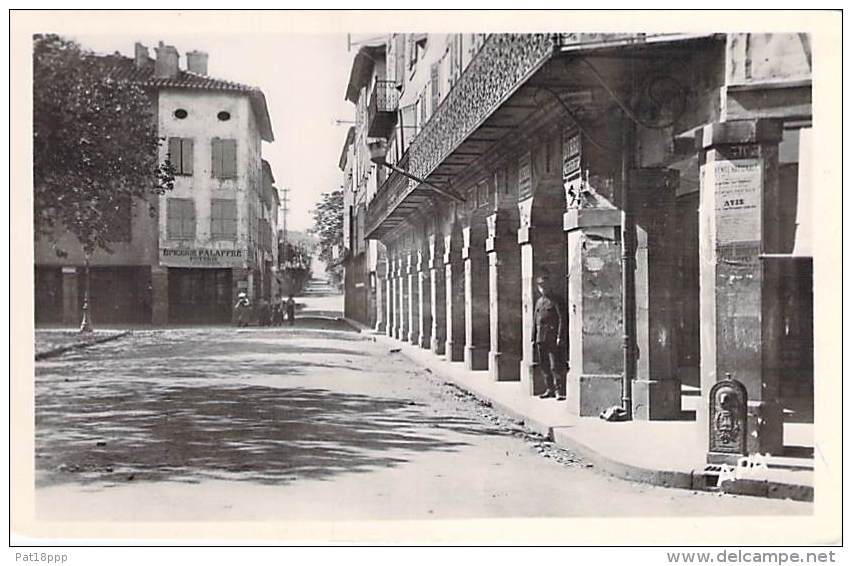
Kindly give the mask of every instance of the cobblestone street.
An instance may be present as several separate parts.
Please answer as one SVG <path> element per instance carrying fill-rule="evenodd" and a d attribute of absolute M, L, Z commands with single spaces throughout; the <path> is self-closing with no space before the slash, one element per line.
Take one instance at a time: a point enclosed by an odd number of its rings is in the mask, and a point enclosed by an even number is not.
<path fill-rule="evenodd" d="M 36 364 L 36 505 L 40 519 L 194 520 L 528 517 L 810 513 L 808 504 L 657 488 L 606 477 L 570 453 L 557 448 L 463 392 L 364 335 L 352 332 L 297 329 L 228 328 L 137 330 L 128 338 L 63 355 Z"/>

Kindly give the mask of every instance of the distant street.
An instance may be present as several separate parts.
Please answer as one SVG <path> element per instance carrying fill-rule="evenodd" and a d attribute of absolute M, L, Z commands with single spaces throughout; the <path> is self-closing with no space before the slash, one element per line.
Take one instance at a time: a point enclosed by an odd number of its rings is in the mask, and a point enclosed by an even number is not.
<path fill-rule="evenodd" d="M 603 476 L 569 453 L 560 451 L 379 343 L 355 332 L 298 328 L 207 328 L 136 331 L 132 337 L 36 363 L 36 509 L 40 520 L 155 520 L 394 519 L 509 517 L 789 514 L 811 513 L 811 504 L 718 495 L 645 486 Z M 312 296 L 305 299 L 304 314 L 333 313 L 342 303 L 340 296 Z"/>

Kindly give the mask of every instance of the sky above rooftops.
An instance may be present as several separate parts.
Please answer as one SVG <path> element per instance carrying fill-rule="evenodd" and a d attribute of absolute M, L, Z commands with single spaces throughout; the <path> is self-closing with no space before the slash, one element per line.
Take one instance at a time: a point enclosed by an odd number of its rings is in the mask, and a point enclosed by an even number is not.
<path fill-rule="evenodd" d="M 196 50 L 209 53 L 208 74 L 213 77 L 244 83 L 261 88 L 265 94 L 276 142 L 263 144 L 263 157 L 270 162 L 278 189 L 289 189 L 289 229 L 304 230 L 312 226 L 310 211 L 323 193 L 339 188 L 343 179 L 337 163 L 350 123 L 335 124 L 335 120 L 354 121 L 355 107 L 344 98 L 352 61 L 359 46 L 347 50 L 347 34 L 266 34 L 239 33 L 227 34 L 134 34 L 128 31 L 119 35 L 55 32 L 74 39 L 84 47 L 99 53 L 118 52 L 132 58 L 136 40 L 148 46 L 151 57 L 155 57 L 154 47 L 161 41 L 168 45 L 174 45 L 180 54 L 180 67 L 186 69 L 186 52 Z M 353 36 L 353 41 L 374 36 Z"/>

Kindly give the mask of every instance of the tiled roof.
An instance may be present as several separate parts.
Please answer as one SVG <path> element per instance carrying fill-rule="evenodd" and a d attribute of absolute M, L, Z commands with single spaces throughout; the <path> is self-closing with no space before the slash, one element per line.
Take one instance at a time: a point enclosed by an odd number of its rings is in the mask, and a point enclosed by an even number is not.
<path fill-rule="evenodd" d="M 154 60 L 148 57 L 148 63 L 140 68 L 136 64 L 134 59 L 116 54 L 112 55 L 97 56 L 101 61 L 105 63 L 104 68 L 108 76 L 117 80 L 129 80 L 145 86 L 156 88 L 175 88 L 222 91 L 244 93 L 250 96 L 253 109 L 258 121 L 262 139 L 270 142 L 274 140 L 269 114 L 264 94 L 259 88 L 244 84 L 199 74 L 184 70 L 179 70 L 177 76 L 163 78 L 154 76 Z"/>

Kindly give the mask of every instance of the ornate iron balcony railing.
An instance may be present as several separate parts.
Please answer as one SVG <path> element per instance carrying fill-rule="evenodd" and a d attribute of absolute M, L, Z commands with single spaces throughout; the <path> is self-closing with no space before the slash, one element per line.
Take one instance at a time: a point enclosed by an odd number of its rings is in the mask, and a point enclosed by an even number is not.
<path fill-rule="evenodd" d="M 394 81 L 382 80 L 377 80 L 373 88 L 370 98 L 367 111 L 368 133 L 369 137 L 388 137 L 396 123 L 399 98 L 399 92 Z"/>
<path fill-rule="evenodd" d="M 408 171 L 424 180 L 461 143 L 474 131 L 544 63 L 549 59 L 557 45 L 555 34 L 491 34 L 407 150 Z M 367 233 L 371 234 L 393 210 L 419 183 L 397 174 L 391 174 L 371 203 L 367 218 Z"/>

